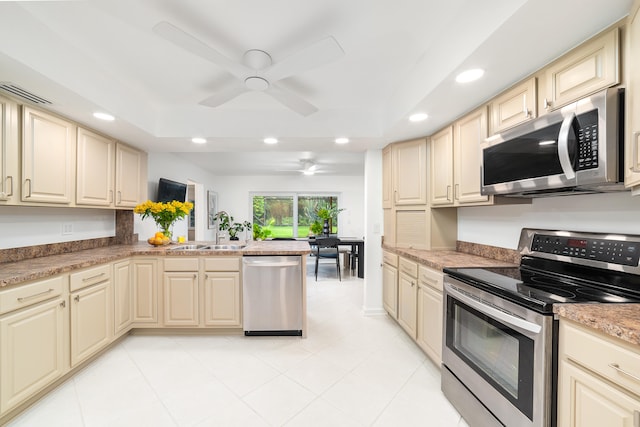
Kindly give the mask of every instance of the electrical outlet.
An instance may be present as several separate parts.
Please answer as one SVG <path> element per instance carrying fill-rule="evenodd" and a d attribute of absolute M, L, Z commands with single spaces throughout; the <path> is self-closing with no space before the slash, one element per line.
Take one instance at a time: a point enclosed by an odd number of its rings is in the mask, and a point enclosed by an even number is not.
<path fill-rule="evenodd" d="M 71 223 L 67 223 L 62 225 L 62 235 L 69 235 L 73 233 L 73 224 Z"/>

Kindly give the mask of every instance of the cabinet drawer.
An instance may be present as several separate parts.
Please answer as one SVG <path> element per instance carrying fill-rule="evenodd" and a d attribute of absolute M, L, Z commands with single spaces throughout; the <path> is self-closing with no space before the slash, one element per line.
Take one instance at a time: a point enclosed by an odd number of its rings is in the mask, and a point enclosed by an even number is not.
<path fill-rule="evenodd" d="M 395 254 L 385 251 L 383 251 L 383 262 L 392 266 L 397 267 L 398 265 L 398 256 Z"/>
<path fill-rule="evenodd" d="M 68 276 L 62 275 L 21 286 L 8 290 L 0 292 L 0 314 L 2 314 L 22 308 L 26 307 L 62 294 L 64 291 Z"/>
<path fill-rule="evenodd" d="M 70 291 L 72 292 L 76 290 L 102 282 L 106 280 L 110 280 L 112 275 L 111 270 L 111 264 L 108 264 L 84 270 L 70 275 Z"/>
<path fill-rule="evenodd" d="M 210 258 L 204 258 L 204 271 L 240 271 L 241 267 L 241 257 L 212 257 Z"/>
<path fill-rule="evenodd" d="M 399 260 L 399 271 L 408 275 L 414 278 L 418 278 L 418 264 L 416 263 L 400 257 Z"/>
<path fill-rule="evenodd" d="M 198 266 L 199 262 L 198 258 L 188 258 L 179 257 L 175 258 L 164 258 L 164 271 L 198 271 Z"/>
<path fill-rule="evenodd" d="M 601 334 L 594 330 L 585 328 L 565 321 L 560 321 L 560 341 L 563 355 L 568 358 L 640 396 L 640 347 L 634 346 L 618 339 Z"/>
<path fill-rule="evenodd" d="M 441 292 L 443 291 L 443 273 L 433 269 L 428 268 L 423 266 L 419 266 L 419 273 L 418 277 L 420 286 L 428 286 L 432 288 Z"/>

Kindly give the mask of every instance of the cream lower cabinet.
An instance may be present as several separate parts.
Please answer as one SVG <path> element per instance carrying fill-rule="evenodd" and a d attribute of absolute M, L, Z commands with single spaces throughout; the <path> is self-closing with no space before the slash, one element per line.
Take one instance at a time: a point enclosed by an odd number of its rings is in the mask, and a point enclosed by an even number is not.
<path fill-rule="evenodd" d="M 383 251 L 382 279 L 383 289 L 383 307 L 392 318 L 397 319 L 398 315 L 398 271 L 397 267 L 398 263 L 398 256 L 387 251 Z"/>
<path fill-rule="evenodd" d="M 587 427 L 620 426 L 635 427 L 640 424 L 640 351 L 638 347 L 561 318 L 560 324 L 559 347 L 558 400 L 558 425 L 565 427 Z"/>
<path fill-rule="evenodd" d="M 66 290 L 69 276 L 64 275 L 37 282 L 7 291 L 0 292 L 0 313 L 7 313 L 0 316 L 0 416 L 5 414 L 68 372 L 69 318 Z"/>
<path fill-rule="evenodd" d="M 158 323 L 158 294 L 157 289 L 158 283 L 157 279 L 158 273 L 158 260 L 149 258 L 134 258 L 131 262 L 133 286 L 133 320 L 134 324 L 142 324 L 139 326 L 150 326 Z"/>
<path fill-rule="evenodd" d="M 240 279 L 241 257 L 216 257 L 214 258 L 204 258 L 204 279 L 203 310 L 204 314 L 203 325 L 207 327 L 226 327 L 233 328 L 242 327 L 242 288 Z"/>
<path fill-rule="evenodd" d="M 123 261 L 114 263 L 114 278 L 113 282 L 114 306 L 114 336 L 119 336 L 129 331 L 133 320 L 133 287 L 132 272 L 130 260 Z"/>
<path fill-rule="evenodd" d="M 74 367 L 105 347 L 111 342 L 113 335 L 113 306 L 111 264 L 107 264 L 70 275 L 70 290 L 71 366 Z"/>
<path fill-rule="evenodd" d="M 441 364 L 443 331 L 443 280 L 444 276 L 442 272 L 419 265 L 418 280 L 417 313 L 417 322 L 416 341 L 422 349 L 438 366 Z"/>
<path fill-rule="evenodd" d="M 404 328 L 408 335 L 414 339 L 416 338 L 417 316 L 417 294 L 418 286 L 417 282 L 418 264 L 401 257 L 399 258 L 398 293 L 398 315 L 397 319 L 399 324 Z"/>
<path fill-rule="evenodd" d="M 164 269 L 162 281 L 163 285 L 163 324 L 167 326 L 198 326 L 199 322 L 198 298 L 199 280 L 199 262 L 198 258 L 180 258 L 167 258 L 163 259 Z"/>
<path fill-rule="evenodd" d="M 20 177 L 18 173 L 19 157 L 19 124 L 18 107 L 17 103 L 7 98 L 0 96 L 0 205 L 7 204 L 15 204 L 19 199 L 19 193 L 18 189 Z"/>

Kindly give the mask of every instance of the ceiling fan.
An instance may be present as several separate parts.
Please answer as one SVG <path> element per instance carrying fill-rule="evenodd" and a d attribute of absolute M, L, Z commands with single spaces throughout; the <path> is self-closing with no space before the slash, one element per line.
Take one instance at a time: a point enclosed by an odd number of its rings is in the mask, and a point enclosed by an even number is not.
<path fill-rule="evenodd" d="M 285 106 L 303 116 L 307 116 L 317 111 L 316 107 L 298 95 L 280 86 L 278 82 L 283 79 L 336 60 L 345 53 L 334 38 L 330 36 L 324 38 L 289 56 L 278 62 L 274 63 L 269 53 L 258 49 L 250 49 L 244 53 L 242 62 L 236 62 L 228 58 L 210 46 L 183 30 L 168 22 L 164 21 L 153 26 L 153 31 L 165 39 L 223 68 L 233 75 L 238 79 L 235 83 L 223 89 L 217 93 L 201 101 L 201 105 L 216 107 L 248 91 L 261 91 L 271 96 Z"/>
<path fill-rule="evenodd" d="M 290 169 L 281 169 L 278 171 L 290 173 L 294 172 L 301 173 L 304 175 L 314 175 L 317 173 L 324 173 L 328 171 L 315 161 L 311 159 L 300 159 L 300 166 L 295 166 Z"/>

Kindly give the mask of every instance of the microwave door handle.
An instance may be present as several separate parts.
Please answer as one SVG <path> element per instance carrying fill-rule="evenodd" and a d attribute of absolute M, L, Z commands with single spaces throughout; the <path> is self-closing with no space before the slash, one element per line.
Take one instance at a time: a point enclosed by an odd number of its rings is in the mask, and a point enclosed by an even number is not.
<path fill-rule="evenodd" d="M 573 120 L 576 118 L 575 113 L 572 113 L 564 119 L 560 129 L 558 141 L 558 155 L 561 167 L 567 179 L 575 179 L 576 175 L 571 163 L 569 151 L 569 143 L 568 145 L 569 133 L 571 131 Z"/>
<path fill-rule="evenodd" d="M 492 317 L 517 330 L 532 333 L 537 335 L 541 332 L 542 328 L 541 326 L 497 309 L 474 299 L 450 287 L 445 284 L 447 293 L 451 294 L 455 298 L 463 302 L 473 308 Z"/>

